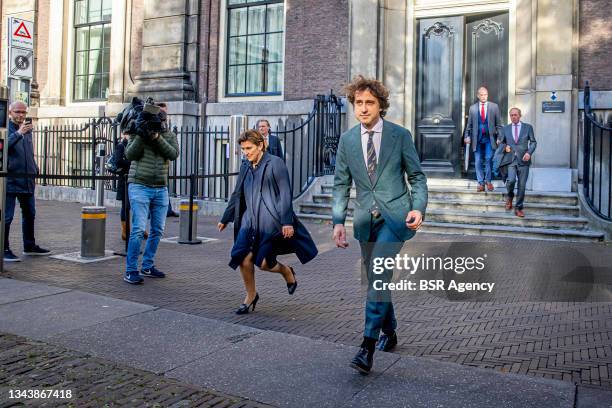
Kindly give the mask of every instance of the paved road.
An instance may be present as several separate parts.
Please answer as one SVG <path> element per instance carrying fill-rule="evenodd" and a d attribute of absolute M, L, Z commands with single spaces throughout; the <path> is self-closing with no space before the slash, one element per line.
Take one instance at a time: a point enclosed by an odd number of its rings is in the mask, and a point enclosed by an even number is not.
<path fill-rule="evenodd" d="M 402 355 L 421 356 L 495 370 L 563 380 L 583 385 L 612 389 L 612 300 L 609 296 L 611 284 L 612 247 L 601 244 L 568 244 L 510 239 L 483 240 L 470 244 L 491 254 L 495 272 L 493 278 L 504 290 L 495 299 L 458 297 L 457 301 L 438 293 L 400 294 L 395 297 L 400 345 L 395 352 Z M 231 232 L 217 233 L 214 227 L 217 220 L 209 217 L 199 220 L 200 235 L 219 239 L 199 246 L 160 244 L 157 266 L 169 275 L 167 279 L 150 281 L 139 287 L 130 286 L 121 281 L 124 259 L 116 259 L 95 264 L 83 265 L 43 258 L 30 258 L 21 263 L 8 265 L 2 276 L 49 284 L 152 305 L 168 309 L 250 326 L 356 346 L 362 337 L 363 313 L 363 297 L 360 286 L 359 248 L 355 241 L 344 251 L 335 249 L 330 241 L 331 229 L 329 225 L 307 224 L 321 252 L 314 262 L 301 266 L 293 256 L 283 257 L 295 267 L 300 285 L 294 296 L 288 296 L 284 283 L 279 276 L 262 272 L 257 274 L 260 299 L 255 313 L 237 317 L 233 312 L 243 299 L 243 288 L 238 274 L 227 267 L 228 253 L 231 246 Z M 37 212 L 37 238 L 40 244 L 51 248 L 57 253 L 77 251 L 80 243 L 80 204 L 38 201 Z M 421 234 L 404 248 L 411 254 L 448 253 L 450 244 L 474 241 L 473 238 Z M 117 210 L 111 209 L 108 222 L 107 248 L 120 248 Z M 166 236 L 178 235 L 178 219 L 169 219 Z M 12 228 L 14 252 L 21 253 L 18 228 Z M 562 271 L 561 279 L 552 275 L 559 267 Z M 547 284 L 551 276 L 557 280 Z"/>

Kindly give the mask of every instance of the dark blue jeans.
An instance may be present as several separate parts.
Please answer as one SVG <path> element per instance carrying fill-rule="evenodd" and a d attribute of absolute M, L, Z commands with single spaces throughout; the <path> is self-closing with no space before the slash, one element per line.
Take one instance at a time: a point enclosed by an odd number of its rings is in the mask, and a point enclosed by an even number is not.
<path fill-rule="evenodd" d="M 34 229 L 35 213 L 35 201 L 34 194 L 23 193 L 6 193 L 5 222 L 5 235 L 4 250 L 10 249 L 9 240 L 10 226 L 12 222 L 14 215 L 16 200 L 18 200 L 22 211 L 22 226 L 23 244 L 24 250 L 32 249 L 35 245 Z"/>
<path fill-rule="evenodd" d="M 131 229 L 129 238 L 126 265 L 126 274 L 138 273 L 138 261 L 141 244 L 149 216 L 151 220 L 151 227 L 149 237 L 147 240 L 142 261 L 142 269 L 148 269 L 154 266 L 154 259 L 160 239 L 161 239 L 164 231 L 168 202 L 168 193 L 166 187 L 161 187 L 155 188 L 136 183 L 130 183 L 128 188 L 131 211 Z"/>

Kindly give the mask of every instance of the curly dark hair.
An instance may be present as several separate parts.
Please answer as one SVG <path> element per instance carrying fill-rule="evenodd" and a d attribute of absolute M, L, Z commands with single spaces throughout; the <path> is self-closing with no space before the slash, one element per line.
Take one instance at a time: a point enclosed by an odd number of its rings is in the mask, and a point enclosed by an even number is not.
<path fill-rule="evenodd" d="M 248 141 L 252 143 L 257 146 L 264 145 L 264 151 L 265 149 L 264 137 L 257 130 L 253 129 L 248 129 L 241 133 L 237 141 L 240 146 L 244 142 Z"/>
<path fill-rule="evenodd" d="M 381 117 L 385 116 L 390 105 L 389 100 L 389 90 L 383 85 L 381 81 L 371 78 L 366 78 L 362 75 L 356 75 L 351 82 L 344 86 L 344 90 L 350 103 L 354 105 L 355 97 L 355 92 L 361 92 L 368 89 L 378 100 L 381 108 Z"/>

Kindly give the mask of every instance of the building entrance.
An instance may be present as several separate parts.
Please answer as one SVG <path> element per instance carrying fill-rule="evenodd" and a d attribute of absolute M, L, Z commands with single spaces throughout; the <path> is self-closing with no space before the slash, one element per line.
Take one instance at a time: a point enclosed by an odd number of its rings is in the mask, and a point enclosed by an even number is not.
<path fill-rule="evenodd" d="M 508 12 L 490 15 L 458 16 L 422 19 L 418 21 L 416 120 L 416 141 L 423 168 L 429 176 L 460 178 L 468 175 L 464 170 L 463 132 L 469 108 L 477 99 L 477 89 L 483 85 L 488 88 L 490 100 L 499 104 L 503 121 L 506 117 L 508 86 Z"/>

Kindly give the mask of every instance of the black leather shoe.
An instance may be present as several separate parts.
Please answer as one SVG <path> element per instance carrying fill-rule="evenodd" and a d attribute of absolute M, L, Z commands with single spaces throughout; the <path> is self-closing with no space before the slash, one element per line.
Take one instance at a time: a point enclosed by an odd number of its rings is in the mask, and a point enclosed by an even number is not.
<path fill-rule="evenodd" d="M 363 346 L 356 355 L 351 362 L 351 367 L 357 370 L 363 374 L 368 374 L 371 369 L 373 364 L 373 360 L 374 350 L 369 351 Z"/>
<path fill-rule="evenodd" d="M 397 336 L 395 332 L 394 331 L 391 335 L 383 334 L 380 337 L 378 343 L 378 349 L 382 351 L 388 352 L 395 348 L 398 342 L 397 340 Z"/>

